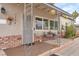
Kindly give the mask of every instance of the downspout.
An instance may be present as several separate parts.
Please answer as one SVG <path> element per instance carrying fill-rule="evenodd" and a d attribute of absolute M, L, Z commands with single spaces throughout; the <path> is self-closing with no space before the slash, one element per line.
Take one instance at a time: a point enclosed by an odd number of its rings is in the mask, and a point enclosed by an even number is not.
<path fill-rule="evenodd" d="M 24 21 L 26 18 L 26 3 L 24 3 L 23 15 L 23 44 L 25 44 L 24 41 L 25 37 L 24 39 Z"/>

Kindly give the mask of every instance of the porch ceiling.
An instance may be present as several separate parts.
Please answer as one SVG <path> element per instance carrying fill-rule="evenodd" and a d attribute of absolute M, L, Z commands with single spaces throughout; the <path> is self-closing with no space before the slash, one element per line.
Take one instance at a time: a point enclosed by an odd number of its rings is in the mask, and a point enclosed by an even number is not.
<path fill-rule="evenodd" d="M 57 10 L 48 6 L 43 3 L 33 3 L 33 7 L 38 9 L 39 10 L 43 10 L 50 13 L 52 15 L 53 15 L 52 11 L 55 11 L 55 14 L 57 14 Z M 14 4 L 17 5 L 19 7 L 24 7 L 24 3 L 16 3 Z M 26 4 L 26 8 L 27 8 L 31 7 L 31 3 L 25 3 Z"/>
<path fill-rule="evenodd" d="M 48 6 L 43 3 L 34 3 L 33 6 L 35 8 L 46 11 L 47 12 L 52 12 L 50 11 L 55 10 L 57 12 L 56 10 Z M 24 3 L 15 3 L 13 4 L 19 7 L 24 7 Z M 26 8 L 32 7 L 31 6 L 31 4 L 30 3 L 26 3 Z"/>
<path fill-rule="evenodd" d="M 57 8 L 56 10 L 57 6 L 56 8 L 54 7 L 55 8 L 50 7 L 43 3 L 33 3 L 32 7 L 33 5 L 33 7 L 38 9 L 39 10 L 43 10 L 49 13 L 54 16 L 55 15 L 57 15 L 57 11 L 60 15 L 65 14 L 65 13 L 62 9 L 61 11 L 62 11 L 61 13 L 59 9 L 59 12 Z M 15 3 L 18 5 L 16 6 L 24 7 L 24 3 Z M 31 7 L 31 3 L 25 3 L 26 4 L 26 8 Z M 72 18 L 69 14 L 70 17 L 68 18 L 72 19 Z M 64 13 L 63 14 L 63 12 L 64 12 Z M 67 15 L 68 14 L 66 14 L 66 15 Z"/>
<path fill-rule="evenodd" d="M 57 10 L 54 9 L 42 3 L 41 4 L 37 3 L 39 4 L 34 4 L 34 8 L 38 8 L 36 9 L 45 11 L 54 16 L 57 14 Z"/>

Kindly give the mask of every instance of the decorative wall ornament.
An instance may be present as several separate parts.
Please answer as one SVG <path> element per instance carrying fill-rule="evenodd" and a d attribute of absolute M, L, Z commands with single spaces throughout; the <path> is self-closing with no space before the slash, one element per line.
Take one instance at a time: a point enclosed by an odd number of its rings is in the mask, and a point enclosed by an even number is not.
<path fill-rule="evenodd" d="M 14 19 L 13 17 L 9 16 L 8 15 L 7 20 L 9 25 L 12 24 L 12 23 Z"/>

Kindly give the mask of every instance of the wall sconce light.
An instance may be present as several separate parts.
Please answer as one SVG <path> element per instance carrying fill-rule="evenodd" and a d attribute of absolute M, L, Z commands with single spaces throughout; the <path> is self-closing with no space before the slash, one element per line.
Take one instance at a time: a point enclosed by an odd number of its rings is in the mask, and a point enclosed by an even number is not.
<path fill-rule="evenodd" d="M 3 7 L 1 7 L 1 13 L 4 14 L 6 13 L 6 9 Z"/>

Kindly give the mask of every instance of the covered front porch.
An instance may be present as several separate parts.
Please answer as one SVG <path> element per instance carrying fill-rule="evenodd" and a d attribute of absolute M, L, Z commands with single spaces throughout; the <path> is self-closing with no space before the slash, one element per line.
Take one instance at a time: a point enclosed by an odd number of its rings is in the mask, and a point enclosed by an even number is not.
<path fill-rule="evenodd" d="M 44 3 L 38 4 L 40 3 L 36 4 L 24 4 L 25 8 L 24 9 L 25 14 L 24 12 L 24 16 L 23 31 L 23 36 L 24 44 L 34 43 L 39 41 L 40 42 L 50 40 L 56 40 L 54 39 L 59 38 L 60 34 L 58 34 L 60 31 L 60 14 L 62 14 L 62 13 L 55 9 L 50 6 L 52 5 L 46 4 L 42 4 Z M 26 22 L 27 21 L 29 22 Z"/>

